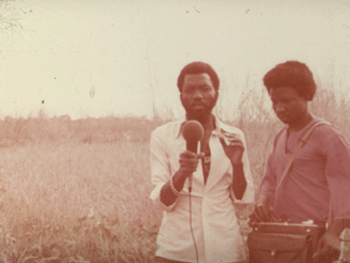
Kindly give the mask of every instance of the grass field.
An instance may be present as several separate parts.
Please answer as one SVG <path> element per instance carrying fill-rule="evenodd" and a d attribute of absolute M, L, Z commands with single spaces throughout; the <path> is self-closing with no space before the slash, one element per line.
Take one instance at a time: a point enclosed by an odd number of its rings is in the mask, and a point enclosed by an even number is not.
<path fill-rule="evenodd" d="M 156 248 L 155 241 L 161 218 L 161 210 L 153 205 L 148 196 L 151 190 L 149 159 L 149 136 L 151 131 L 162 122 L 148 121 L 142 118 L 117 118 L 91 119 L 72 121 L 66 116 L 58 118 L 6 119 L 0 122 L 0 262 L 151 262 Z M 264 170 L 266 159 L 270 151 L 273 137 L 281 125 L 267 113 L 263 114 L 259 104 L 254 103 L 255 112 L 250 100 L 242 104 L 240 117 L 228 122 L 238 125 L 246 133 L 251 167 L 257 188 Z M 313 113 L 335 123 L 350 139 L 349 128 L 345 118 L 350 115 L 349 106 L 345 101 L 337 101 L 328 94 L 322 92 L 312 105 Z M 249 209 L 237 210 L 242 232 L 245 236 L 249 230 L 247 223 Z"/>
<path fill-rule="evenodd" d="M 1 167 L 1 197 L 0 262 L 148 262 L 155 250 L 155 239 L 160 217 L 160 213 L 147 198 L 151 188 L 149 177 L 148 148 L 147 143 L 119 142 L 115 143 L 77 144 L 71 143 L 49 144 L 43 143 L 0 149 Z"/>

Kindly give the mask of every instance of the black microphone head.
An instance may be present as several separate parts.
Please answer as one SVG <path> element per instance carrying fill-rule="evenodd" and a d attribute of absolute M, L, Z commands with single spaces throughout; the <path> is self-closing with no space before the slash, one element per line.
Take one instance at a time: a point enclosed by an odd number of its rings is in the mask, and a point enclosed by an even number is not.
<path fill-rule="evenodd" d="M 203 127 L 200 122 L 199 122 L 195 120 L 190 120 L 185 123 L 183 129 L 183 136 L 186 141 L 190 143 L 198 143 L 198 141 L 200 141 L 204 134 L 204 130 Z"/>

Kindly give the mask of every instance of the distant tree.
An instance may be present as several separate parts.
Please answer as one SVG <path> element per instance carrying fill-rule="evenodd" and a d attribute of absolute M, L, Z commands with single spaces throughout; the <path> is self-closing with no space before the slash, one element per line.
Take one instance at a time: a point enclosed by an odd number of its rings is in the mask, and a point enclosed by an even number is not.
<path fill-rule="evenodd" d="M 18 3 L 23 1 L 15 0 L 0 0 L 0 33 L 8 32 L 10 30 L 14 30 L 21 29 L 22 27 L 20 20 L 26 13 L 23 9 L 18 7 Z"/>

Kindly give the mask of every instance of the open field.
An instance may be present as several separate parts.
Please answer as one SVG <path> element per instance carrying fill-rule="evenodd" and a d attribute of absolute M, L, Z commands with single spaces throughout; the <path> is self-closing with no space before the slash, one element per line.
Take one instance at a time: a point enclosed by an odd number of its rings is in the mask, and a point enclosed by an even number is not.
<path fill-rule="evenodd" d="M 91 119 L 72 121 L 68 117 L 50 118 L 41 117 L 29 119 L 14 119 L 8 118 L 0 121 L 0 262 L 152 262 L 152 257 L 156 247 L 155 241 L 161 217 L 161 210 L 153 205 L 148 196 L 151 190 L 149 159 L 149 137 L 152 130 L 162 122 L 148 121 L 142 118 L 117 118 Z M 253 112 L 249 101 L 242 105 L 242 113 L 240 117 L 231 122 L 243 129 L 247 137 L 248 149 L 252 170 L 257 188 L 264 170 L 264 165 L 271 148 L 274 135 L 281 125 L 268 114 Z M 327 103 L 320 96 L 312 106 L 315 113 L 329 121 L 333 122 L 350 138 L 350 131 L 346 118 L 349 114 L 349 104 L 336 103 L 326 95 Z M 238 211 L 242 233 L 246 235 L 249 230 L 247 223 L 248 209 Z M 248 106 L 251 111 L 244 111 Z"/>
<path fill-rule="evenodd" d="M 160 218 L 159 212 L 146 197 L 151 189 L 149 177 L 148 152 L 147 144 L 122 142 L 111 144 L 76 144 L 72 143 L 62 144 L 28 144 L 23 146 L 0 149 L 1 162 L 2 193 L 1 197 L 0 262 L 147 262 L 155 250 L 154 241 Z"/>

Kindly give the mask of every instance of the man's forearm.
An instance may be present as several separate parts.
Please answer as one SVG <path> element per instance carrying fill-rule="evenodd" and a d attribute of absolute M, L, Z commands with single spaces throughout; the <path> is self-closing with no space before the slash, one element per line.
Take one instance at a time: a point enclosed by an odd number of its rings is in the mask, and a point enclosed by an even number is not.
<path fill-rule="evenodd" d="M 350 219 L 338 219 L 340 220 L 335 220 L 332 222 L 330 224 L 327 229 L 327 231 L 334 233 L 336 236 L 340 236 L 344 229 L 350 226 Z"/>
<path fill-rule="evenodd" d="M 243 163 L 239 163 L 241 164 L 232 164 L 233 168 L 233 174 L 232 189 L 237 199 L 241 200 L 243 196 L 247 186 L 247 182 L 245 178 L 243 167 Z"/>
<path fill-rule="evenodd" d="M 184 179 L 184 177 L 179 171 L 174 174 L 174 175 L 162 188 L 160 194 L 160 198 L 161 202 L 167 206 L 169 206 L 173 204 L 177 199 L 179 195 L 175 193 L 174 189 L 172 189 L 171 183 L 171 179 L 172 181 L 173 186 L 178 193 L 183 189 L 184 184 L 186 177 Z"/>

